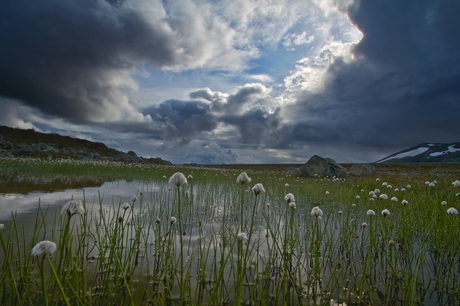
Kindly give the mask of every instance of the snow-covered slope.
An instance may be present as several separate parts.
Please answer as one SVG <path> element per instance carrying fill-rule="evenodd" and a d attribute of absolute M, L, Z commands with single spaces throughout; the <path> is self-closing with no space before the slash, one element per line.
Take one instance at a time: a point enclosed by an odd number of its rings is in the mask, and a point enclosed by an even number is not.
<path fill-rule="evenodd" d="M 456 143 L 423 143 L 419 145 L 393 154 L 387 157 L 376 162 L 377 163 L 443 163 L 460 162 L 460 142 Z"/>

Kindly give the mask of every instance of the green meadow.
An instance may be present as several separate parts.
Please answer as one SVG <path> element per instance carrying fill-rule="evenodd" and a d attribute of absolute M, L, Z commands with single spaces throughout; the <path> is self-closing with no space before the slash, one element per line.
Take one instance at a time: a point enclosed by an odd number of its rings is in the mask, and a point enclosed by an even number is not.
<path fill-rule="evenodd" d="M 287 165 L 163 166 L 65 160 L 16 159 L 0 161 L 1 189 L 6 197 L 12 188 L 32 188 L 30 182 L 100 182 L 137 181 L 140 187 L 128 194 L 130 201 L 113 201 L 110 207 L 103 206 L 104 193 L 88 200 L 84 194 L 73 195 L 76 205 L 54 208 L 38 202 L 30 232 L 13 212 L 0 231 L 0 305 L 386 305 L 460 305 L 460 181 L 460 165 L 377 165 L 378 175 L 370 178 L 288 177 L 283 173 Z M 177 172 L 183 173 L 186 184 L 181 178 L 170 184 L 170 178 Z M 238 179 L 242 172 L 246 172 L 251 181 Z"/>

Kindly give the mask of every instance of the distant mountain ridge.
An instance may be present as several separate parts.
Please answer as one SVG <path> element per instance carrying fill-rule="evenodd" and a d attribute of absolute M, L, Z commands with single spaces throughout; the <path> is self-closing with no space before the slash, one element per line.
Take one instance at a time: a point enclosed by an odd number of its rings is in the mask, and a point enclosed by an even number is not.
<path fill-rule="evenodd" d="M 172 164 L 160 158 L 145 158 L 137 156 L 136 152 L 130 151 L 126 153 L 108 147 L 102 143 L 60 135 L 55 133 L 43 133 L 30 129 L 26 130 L 0 126 L 0 157 L 6 158 L 11 157 L 37 157 L 50 159 L 59 158 L 69 158 L 83 160 L 103 160 L 130 163 L 159 164 Z"/>
<path fill-rule="evenodd" d="M 453 143 L 423 143 L 413 147 L 395 153 L 376 162 L 377 163 L 460 163 L 460 142 Z"/>

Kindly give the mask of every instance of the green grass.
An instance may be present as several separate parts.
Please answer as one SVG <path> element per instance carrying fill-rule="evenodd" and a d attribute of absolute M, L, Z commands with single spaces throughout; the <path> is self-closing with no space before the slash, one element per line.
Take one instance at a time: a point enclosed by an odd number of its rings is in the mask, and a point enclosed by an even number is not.
<path fill-rule="evenodd" d="M 34 233 L 29 241 L 13 214 L 8 227 L 0 231 L 2 264 L 0 272 L 0 304 L 5 305 L 167 305 L 331 305 L 331 300 L 349 305 L 458 305 L 460 301 L 460 215 L 447 215 L 448 207 L 460 208 L 460 198 L 456 196 L 460 189 L 451 186 L 459 169 L 452 166 L 419 168 L 382 166 L 380 180 L 373 178 L 340 179 L 287 177 L 276 167 L 263 169 L 263 165 L 243 168 L 128 165 L 103 163 L 23 161 L 1 161 L 0 168 L 4 176 L 45 177 L 89 177 L 108 180 L 131 179 L 146 182 L 142 195 L 125 212 L 117 202 L 109 209 L 103 208 L 101 198 L 94 203 L 84 202 L 87 213 L 69 218 L 55 213 L 52 224 L 45 224 L 45 216 L 53 212 L 42 207 L 37 210 Z M 59 249 L 50 258 L 32 257 L 29 250 L 41 240 L 53 240 Z M 193 175 L 189 183 L 179 188 L 167 185 L 167 178 L 177 171 Z M 247 171 L 253 181 L 242 186 L 235 181 L 240 171 Z M 388 200 L 370 200 L 369 191 L 377 189 L 389 196 Z M 290 192 L 295 196 L 296 210 L 289 208 L 283 197 Z M 255 183 L 262 183 L 266 191 L 257 197 L 250 190 Z M 309 214 L 316 205 L 324 212 L 320 220 Z M 241 229 L 250 237 L 247 241 L 239 242 L 237 236 Z M 424 184 L 426 179 L 439 181 L 434 188 Z M 170 224 L 170 216 L 176 216 L 181 223 Z M 392 214 L 384 218 L 380 212 L 387 208 Z M 366 214 L 370 208 L 377 213 L 372 218 Z M 384 181 L 392 185 L 391 190 L 381 185 Z M 410 204 L 401 205 L 403 198 Z"/>

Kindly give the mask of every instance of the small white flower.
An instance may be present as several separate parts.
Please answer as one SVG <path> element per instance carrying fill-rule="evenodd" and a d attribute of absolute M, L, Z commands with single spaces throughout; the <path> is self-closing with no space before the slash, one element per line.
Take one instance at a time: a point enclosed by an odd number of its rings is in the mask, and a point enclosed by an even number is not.
<path fill-rule="evenodd" d="M 265 192 L 265 190 L 262 184 L 261 183 L 257 183 L 252 189 L 252 192 L 253 190 L 255 196 L 261 195 L 260 194 Z"/>
<path fill-rule="evenodd" d="M 429 183 L 429 187 L 435 187 L 435 183 Z"/>
<path fill-rule="evenodd" d="M 31 251 L 31 255 L 34 256 L 39 256 L 45 253 L 46 253 L 49 255 L 54 254 L 52 253 L 56 252 L 56 245 L 54 242 L 50 241 L 42 241 L 34 246 Z"/>
<path fill-rule="evenodd" d="M 242 172 L 237 178 L 236 182 L 239 183 L 243 185 L 246 183 L 247 183 L 251 182 L 251 178 L 249 178 L 246 172 Z"/>
<path fill-rule="evenodd" d="M 61 215 L 67 213 L 67 214 L 69 218 L 76 214 L 81 214 L 85 213 L 85 211 L 82 203 L 81 200 L 71 200 L 66 203 L 61 210 Z"/>
<path fill-rule="evenodd" d="M 429 185 L 431 183 L 429 181 L 425 181 L 425 185 Z"/>
<path fill-rule="evenodd" d="M 383 217 L 386 217 L 391 215 L 389 210 L 388 209 L 384 209 L 381 214 L 382 214 Z"/>
<path fill-rule="evenodd" d="M 246 234 L 244 233 L 240 233 L 237 235 L 237 239 L 239 243 L 241 243 L 248 240 L 248 238 Z"/>
<path fill-rule="evenodd" d="M 122 204 L 124 205 L 121 206 L 122 209 L 126 210 L 130 208 L 131 206 L 126 202 Z"/>
<path fill-rule="evenodd" d="M 289 187 L 289 184 L 287 183 L 286 182 L 285 187 Z"/>
<path fill-rule="evenodd" d="M 396 197 L 392 197 L 391 200 L 393 202 L 398 202 L 398 199 Z"/>
<path fill-rule="evenodd" d="M 378 178 L 376 178 L 376 181 L 380 181 L 380 179 Z"/>
<path fill-rule="evenodd" d="M 408 201 L 404 199 L 401 203 L 402 205 L 406 205 L 410 203 Z"/>
<path fill-rule="evenodd" d="M 386 194 L 382 194 L 378 197 L 382 200 L 388 200 L 388 196 Z"/>
<path fill-rule="evenodd" d="M 330 194 L 329 191 L 326 191 L 325 194 L 328 195 Z"/>
<path fill-rule="evenodd" d="M 294 195 L 292 193 L 288 193 L 285 197 L 286 198 L 284 198 L 287 203 L 294 202 L 295 200 Z"/>
<path fill-rule="evenodd" d="M 311 215 L 317 219 L 322 217 L 323 213 L 323 211 L 317 206 L 313 208 L 311 212 Z"/>
<path fill-rule="evenodd" d="M 362 189 L 361 188 L 361 192 L 364 192 L 366 190 Z"/>
<path fill-rule="evenodd" d="M 397 188 L 395 188 L 394 191 L 397 192 L 400 190 Z"/>
<path fill-rule="evenodd" d="M 171 217 L 170 220 L 170 224 L 172 225 L 176 223 L 177 219 L 175 217 Z"/>
<path fill-rule="evenodd" d="M 446 206 L 447 204 L 447 202 L 446 201 L 442 201 L 441 204 L 441 205 Z"/>
<path fill-rule="evenodd" d="M 360 197 L 359 194 L 358 196 L 357 194 L 356 199 L 358 199 L 359 201 Z"/>
<path fill-rule="evenodd" d="M 296 203 L 295 202 L 291 202 L 290 201 L 289 206 L 292 210 L 296 210 Z"/>
<path fill-rule="evenodd" d="M 453 208 L 449 208 L 447 211 L 448 214 L 453 215 L 457 215 L 458 213 L 458 212 L 455 208 L 451 207 Z"/>
<path fill-rule="evenodd" d="M 368 216 L 371 217 L 376 215 L 375 211 L 371 210 L 368 210 L 367 213 Z"/>
<path fill-rule="evenodd" d="M 183 173 L 179 172 L 175 172 L 170 178 L 168 182 L 170 185 L 174 185 L 178 187 L 179 187 L 182 185 L 187 183 L 187 180 Z"/>
<path fill-rule="evenodd" d="M 401 191 L 406 191 L 406 189 L 405 188 L 401 188 Z"/>
<path fill-rule="evenodd" d="M 389 183 L 386 182 L 382 183 L 382 186 L 388 186 L 388 184 Z"/>
<path fill-rule="evenodd" d="M 407 185 L 406 188 L 411 189 L 413 187 L 411 185 Z"/>

